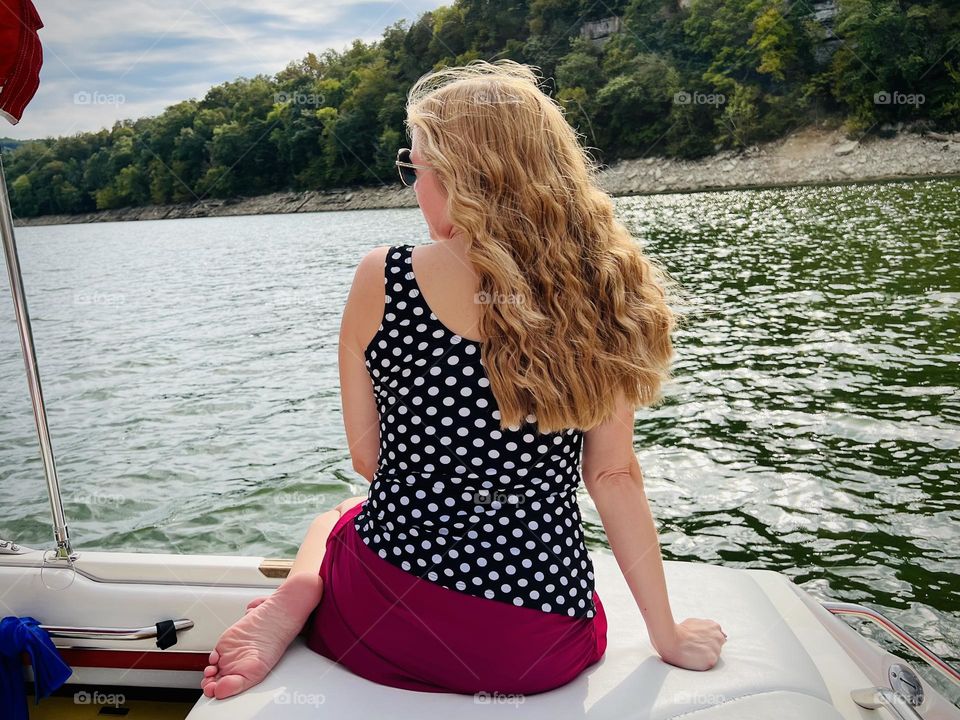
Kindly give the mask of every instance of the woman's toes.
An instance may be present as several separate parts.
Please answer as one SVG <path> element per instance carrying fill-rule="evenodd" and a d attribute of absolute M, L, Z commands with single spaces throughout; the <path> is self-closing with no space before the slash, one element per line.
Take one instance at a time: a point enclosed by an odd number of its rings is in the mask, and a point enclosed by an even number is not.
<path fill-rule="evenodd" d="M 238 694 L 254 684 L 242 676 L 238 675 L 227 675 L 215 681 L 214 694 L 217 699 L 223 699 Z"/>
<path fill-rule="evenodd" d="M 295 637 L 302 631 L 306 622 L 322 597 L 322 579 L 317 575 L 302 573 L 287 579 L 274 594 L 267 596 L 251 610 L 223 632 L 209 656 L 208 665 L 204 671 L 203 691 L 206 696 L 221 699 L 233 696 L 261 682 L 277 663 Z"/>
<path fill-rule="evenodd" d="M 246 607 L 245 612 L 248 612 L 259 606 L 261 604 L 269 597 L 267 596 L 257 598 L 253 599 Z"/>

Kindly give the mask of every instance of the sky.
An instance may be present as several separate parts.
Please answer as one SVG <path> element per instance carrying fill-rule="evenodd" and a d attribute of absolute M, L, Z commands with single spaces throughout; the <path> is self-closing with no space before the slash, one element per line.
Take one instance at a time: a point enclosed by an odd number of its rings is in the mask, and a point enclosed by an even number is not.
<path fill-rule="evenodd" d="M 18 125 L 0 124 L 0 136 L 22 139 L 68 135 L 111 127 L 116 120 L 156 115 L 178 101 L 202 97 L 210 87 L 241 76 L 272 75 L 311 52 L 319 53 L 327 49 L 344 50 L 357 38 L 370 42 L 380 38 L 384 29 L 401 18 L 411 22 L 425 12 L 446 3 L 442 0 L 275 0 L 255 2 L 231 0 L 33 0 L 44 26 L 39 32 L 44 54 L 38 91 Z"/>

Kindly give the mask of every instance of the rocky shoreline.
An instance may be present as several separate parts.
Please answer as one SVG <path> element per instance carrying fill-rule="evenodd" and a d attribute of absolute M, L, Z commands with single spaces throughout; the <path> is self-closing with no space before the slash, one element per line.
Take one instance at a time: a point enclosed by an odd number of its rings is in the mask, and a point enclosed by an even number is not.
<path fill-rule="evenodd" d="M 726 151 L 693 162 L 652 157 L 619 161 L 603 170 L 601 182 L 605 190 L 615 196 L 817 184 L 826 184 L 934 177 L 960 177 L 960 134 L 900 132 L 889 138 L 871 137 L 851 141 L 841 131 L 810 127 L 768 144 L 753 146 L 741 152 Z M 17 219 L 14 225 L 25 226 L 239 215 L 417 207 L 414 191 L 399 184 L 393 185 L 321 191 L 282 192 L 256 197 L 220 200 L 208 199 L 196 203 L 107 210 L 75 215 L 55 215 Z"/>

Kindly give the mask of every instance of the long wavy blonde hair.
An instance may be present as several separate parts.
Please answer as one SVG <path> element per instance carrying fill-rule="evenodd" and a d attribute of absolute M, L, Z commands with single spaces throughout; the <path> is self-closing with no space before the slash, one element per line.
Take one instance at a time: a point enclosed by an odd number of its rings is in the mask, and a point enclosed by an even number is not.
<path fill-rule="evenodd" d="M 675 284 L 667 272 L 646 256 L 624 225 L 615 218 L 612 198 L 599 187 L 597 167 L 566 120 L 560 106 L 541 90 L 534 68 L 508 60 L 478 61 L 429 73 L 417 80 L 407 95 L 407 133 L 419 130 L 417 144 L 445 187 L 450 220 L 468 239 L 467 255 L 479 279 L 481 354 L 500 413 L 501 430 L 521 423 L 533 413 L 540 433 L 570 428 L 589 429 L 609 418 L 620 390 L 635 407 L 660 401 L 673 353 L 671 334 L 679 316 L 667 304 L 667 288 Z"/>

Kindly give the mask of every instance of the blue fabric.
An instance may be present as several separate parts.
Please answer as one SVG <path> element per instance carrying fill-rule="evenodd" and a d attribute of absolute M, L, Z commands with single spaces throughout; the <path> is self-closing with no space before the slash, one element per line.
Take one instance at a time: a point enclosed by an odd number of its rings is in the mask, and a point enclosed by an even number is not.
<path fill-rule="evenodd" d="M 72 669 L 63 660 L 46 631 L 39 627 L 39 622 L 31 617 L 8 616 L 0 620 L 0 705 L 5 711 L 3 718 L 11 720 L 28 720 L 28 715 L 21 652 L 29 653 L 35 681 L 35 704 L 63 685 L 72 673 Z"/>

